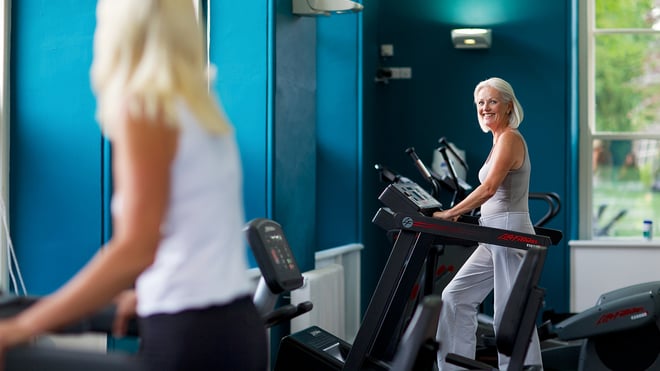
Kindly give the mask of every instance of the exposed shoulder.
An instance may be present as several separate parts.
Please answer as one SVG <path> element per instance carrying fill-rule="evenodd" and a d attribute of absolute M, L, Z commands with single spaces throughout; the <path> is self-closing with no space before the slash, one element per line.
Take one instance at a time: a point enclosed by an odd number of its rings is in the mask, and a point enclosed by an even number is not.
<path fill-rule="evenodd" d="M 510 169 L 515 169 L 519 168 L 522 164 L 524 160 L 525 151 L 525 147 L 522 135 L 518 131 L 514 130 L 509 130 L 501 134 L 499 139 L 500 151 L 507 154 L 505 156 L 509 158 L 511 162 Z"/>
<path fill-rule="evenodd" d="M 523 141 L 523 137 L 518 131 L 514 130 L 507 130 L 501 134 L 498 143 L 503 147 L 507 148 L 511 150 L 515 150 L 524 149 Z"/>
<path fill-rule="evenodd" d="M 504 131 L 501 135 L 501 140 L 512 141 L 517 141 L 522 142 L 522 134 L 516 130 L 512 129 Z"/>

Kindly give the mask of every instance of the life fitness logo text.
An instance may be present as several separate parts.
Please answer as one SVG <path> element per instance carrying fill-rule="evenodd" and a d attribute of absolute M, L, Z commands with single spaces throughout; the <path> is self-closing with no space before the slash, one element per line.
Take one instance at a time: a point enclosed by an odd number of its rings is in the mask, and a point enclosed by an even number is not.
<path fill-rule="evenodd" d="M 604 324 L 617 319 L 621 318 L 628 317 L 632 320 L 643 318 L 648 316 L 648 312 L 646 311 L 644 307 L 632 307 L 613 312 L 606 313 L 601 316 L 596 323 L 597 325 Z"/>
<path fill-rule="evenodd" d="M 499 240 L 508 241 L 513 241 L 518 242 L 525 243 L 528 245 L 539 245 L 539 241 L 533 238 L 509 233 L 504 233 L 498 237 Z"/>

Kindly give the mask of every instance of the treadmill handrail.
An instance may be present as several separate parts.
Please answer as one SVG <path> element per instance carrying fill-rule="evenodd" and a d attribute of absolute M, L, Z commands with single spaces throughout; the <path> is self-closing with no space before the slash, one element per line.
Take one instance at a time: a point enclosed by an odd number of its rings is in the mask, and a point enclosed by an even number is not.
<path fill-rule="evenodd" d="M 535 233 L 536 235 L 540 235 L 549 237 L 552 245 L 557 245 L 563 238 L 563 232 L 559 230 L 555 229 L 548 228 L 542 227 L 538 225 L 534 225 Z M 470 215 L 461 215 L 458 222 L 463 222 L 473 224 L 479 224 L 479 217 L 474 216 Z"/>
<path fill-rule="evenodd" d="M 481 226 L 468 223 L 449 221 L 437 218 L 424 216 L 418 213 L 394 212 L 393 216 L 394 224 L 398 226 L 402 229 L 446 237 L 458 238 L 470 241 L 486 243 L 520 249 L 528 249 L 533 246 L 542 246 L 546 247 L 552 244 L 551 240 L 548 236 L 531 234 L 496 228 Z"/>

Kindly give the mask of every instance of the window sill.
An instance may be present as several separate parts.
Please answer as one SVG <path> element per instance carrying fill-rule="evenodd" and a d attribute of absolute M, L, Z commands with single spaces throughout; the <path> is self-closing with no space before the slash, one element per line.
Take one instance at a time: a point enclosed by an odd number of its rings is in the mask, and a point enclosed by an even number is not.
<path fill-rule="evenodd" d="M 657 239 L 649 241 L 641 239 L 629 238 L 630 239 L 622 238 L 619 239 L 610 238 L 606 239 L 580 240 L 572 240 L 567 243 L 571 247 L 596 247 L 601 248 L 606 247 L 619 248 L 623 247 L 638 248 L 660 248 L 660 239 Z"/>
<path fill-rule="evenodd" d="M 606 239 L 584 240 L 569 241 L 570 251 L 570 312 L 577 312 L 582 311 L 594 305 L 602 294 L 621 288 L 644 282 L 660 281 L 660 273 L 657 262 L 660 261 L 660 238 L 651 241 L 647 241 L 640 238 L 608 238 Z"/>

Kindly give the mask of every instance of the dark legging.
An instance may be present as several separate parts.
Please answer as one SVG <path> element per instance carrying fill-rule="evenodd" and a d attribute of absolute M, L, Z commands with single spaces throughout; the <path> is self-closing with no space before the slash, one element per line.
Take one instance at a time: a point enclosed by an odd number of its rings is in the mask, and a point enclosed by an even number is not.
<path fill-rule="evenodd" d="M 184 311 L 176 314 L 157 314 L 140 319 L 141 347 L 141 354 L 150 371 L 210 371 L 219 370 L 264 371 L 267 367 L 268 347 L 266 331 L 262 321 L 250 297 L 244 297 L 226 305 Z"/>

